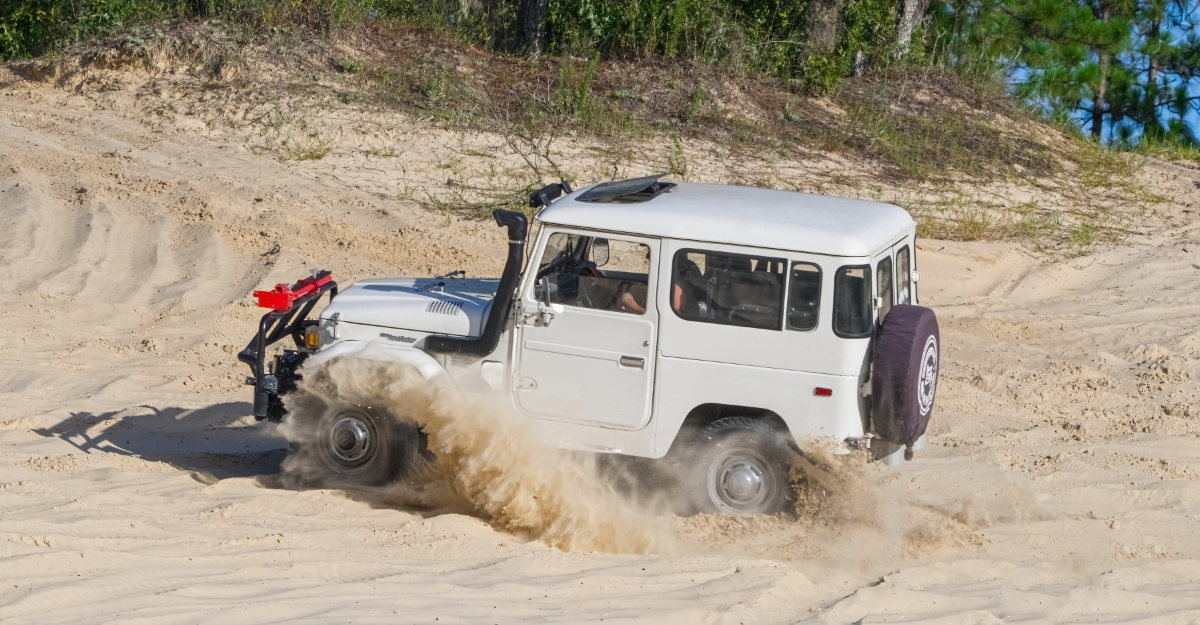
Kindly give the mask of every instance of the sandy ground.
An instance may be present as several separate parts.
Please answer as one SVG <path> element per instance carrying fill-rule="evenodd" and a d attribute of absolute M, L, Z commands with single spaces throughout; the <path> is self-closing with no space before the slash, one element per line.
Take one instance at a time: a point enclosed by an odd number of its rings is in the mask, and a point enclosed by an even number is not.
<path fill-rule="evenodd" d="M 1193 380 L 1200 372 L 1200 334 L 1191 316 L 1200 312 L 1200 222 L 1191 211 L 1200 173 L 1166 164 L 1149 165 L 1142 176 L 1173 193 L 1126 243 L 1070 260 L 1041 259 L 1012 244 L 921 242 L 922 299 L 940 314 L 944 339 L 942 384 L 928 450 L 898 470 L 872 470 L 842 497 L 850 509 L 808 520 L 700 518 L 673 522 L 679 545 L 656 555 L 561 551 L 534 536 L 510 534 L 475 516 L 416 509 L 382 493 L 282 489 L 275 477 L 287 448 L 278 431 L 250 419 L 244 367 L 234 361 L 258 317 L 248 293 L 325 266 L 345 281 L 378 274 L 499 273 L 504 242 L 488 225 L 421 210 L 403 198 L 403 187 L 441 184 L 439 158 L 384 161 L 349 152 L 308 163 L 282 163 L 189 118 L 139 106 L 137 99 L 24 82 L 10 77 L 0 88 L 0 412 L 0 619 L 4 623 L 264 623 L 297 620 L 334 623 L 622 622 L 785 623 L 1200 622 L 1200 413 Z M 460 141 L 458 135 L 413 126 L 402 130 L 414 151 Z"/>

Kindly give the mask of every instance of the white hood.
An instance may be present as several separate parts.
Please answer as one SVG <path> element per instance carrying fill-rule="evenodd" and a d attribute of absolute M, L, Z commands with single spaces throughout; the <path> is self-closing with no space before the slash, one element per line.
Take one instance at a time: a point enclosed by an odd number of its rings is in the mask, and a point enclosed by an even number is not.
<path fill-rule="evenodd" d="M 467 337 L 480 336 L 500 279 L 469 279 L 395 278 L 391 279 L 374 279 L 359 281 L 340 291 L 321 314 L 321 319 L 329 319 L 338 313 L 340 322 Z M 440 282 L 445 286 L 429 288 Z"/>

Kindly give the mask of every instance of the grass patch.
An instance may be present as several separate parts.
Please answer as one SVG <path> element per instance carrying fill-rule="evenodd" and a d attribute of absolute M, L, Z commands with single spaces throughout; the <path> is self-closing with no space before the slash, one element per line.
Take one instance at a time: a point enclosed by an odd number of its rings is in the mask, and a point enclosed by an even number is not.
<path fill-rule="evenodd" d="M 316 135 L 312 136 L 306 135 L 298 139 L 290 137 L 283 140 L 279 145 L 278 152 L 282 160 L 300 161 L 321 160 L 332 151 L 333 143 L 330 139 Z"/>
<path fill-rule="evenodd" d="M 846 113 L 837 125 L 817 135 L 823 149 L 830 151 L 849 151 L 877 158 L 889 169 L 889 176 L 897 180 L 946 181 L 965 177 L 977 181 L 988 181 L 1006 178 L 1014 173 L 1023 176 L 1044 177 L 1061 171 L 1060 159 L 1071 154 L 1051 146 L 1047 138 L 1034 135 L 1041 125 L 1006 100 L 983 96 L 978 85 L 964 84 L 948 76 L 929 76 L 897 72 L 892 81 L 867 79 L 848 83 L 847 88 L 831 99 L 844 107 Z M 996 125 L 996 113 L 1011 123 L 1002 128 Z M 794 119 L 798 115 L 788 109 L 785 118 Z"/>
<path fill-rule="evenodd" d="M 403 154 L 391 146 L 374 146 L 369 144 L 366 153 L 371 156 L 383 158 L 397 158 Z"/>
<path fill-rule="evenodd" d="M 1121 151 L 1127 152 L 1135 155 L 1171 161 L 1186 161 L 1200 164 L 1200 146 L 1184 142 L 1167 137 L 1149 136 L 1143 136 L 1135 145 L 1119 144 L 1115 147 Z"/>

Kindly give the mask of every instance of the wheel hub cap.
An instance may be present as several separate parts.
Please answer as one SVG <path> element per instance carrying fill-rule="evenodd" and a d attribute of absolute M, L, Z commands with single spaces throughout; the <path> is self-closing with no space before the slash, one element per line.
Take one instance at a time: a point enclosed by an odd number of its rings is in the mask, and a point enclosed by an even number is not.
<path fill-rule="evenodd" d="M 751 464 L 740 464 L 728 470 L 726 481 L 726 490 L 737 499 L 743 499 L 754 494 L 761 484 L 761 476 Z"/>
<path fill-rule="evenodd" d="M 742 450 L 728 455 L 713 466 L 709 482 L 710 496 L 719 509 L 733 513 L 751 513 L 760 512 L 770 495 L 770 479 L 767 475 L 766 460 L 751 452 Z"/>
<path fill-rule="evenodd" d="M 366 424 L 358 418 L 348 416 L 342 418 L 335 422 L 330 431 L 330 448 L 334 455 L 347 462 L 354 462 L 362 458 L 367 454 L 370 443 L 370 433 Z"/>

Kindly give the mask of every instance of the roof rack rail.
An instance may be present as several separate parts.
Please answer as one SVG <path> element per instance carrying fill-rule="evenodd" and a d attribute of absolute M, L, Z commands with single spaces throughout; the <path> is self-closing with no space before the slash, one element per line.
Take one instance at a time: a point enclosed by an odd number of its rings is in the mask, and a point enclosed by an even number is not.
<path fill-rule="evenodd" d="M 596 185 L 576 198 L 576 201 L 600 203 L 636 203 L 648 201 L 670 188 L 676 186 L 675 183 L 664 183 L 659 180 L 667 174 L 663 173 L 656 175 L 620 181 L 605 182 Z"/>

